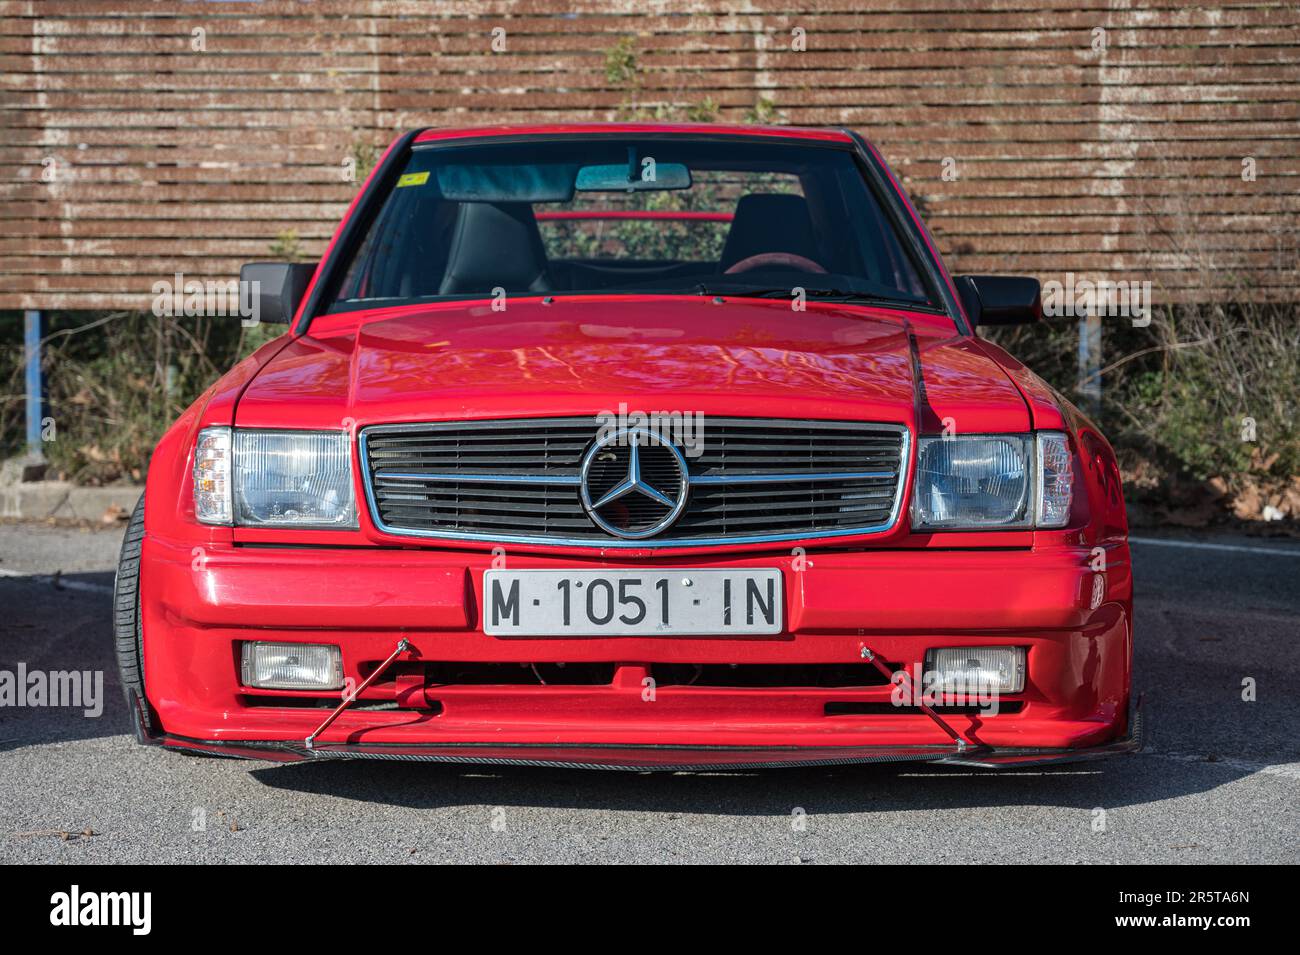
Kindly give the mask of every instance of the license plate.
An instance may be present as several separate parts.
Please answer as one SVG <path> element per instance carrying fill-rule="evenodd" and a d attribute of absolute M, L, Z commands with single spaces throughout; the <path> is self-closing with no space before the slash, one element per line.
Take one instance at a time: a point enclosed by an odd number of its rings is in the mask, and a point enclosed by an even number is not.
<path fill-rule="evenodd" d="M 501 636 L 543 636 L 598 635 L 603 636 L 776 634 L 783 626 L 783 589 L 780 569 L 706 570 L 589 571 L 537 569 L 533 570 L 486 570 L 483 593 L 483 629 L 486 634 Z"/>

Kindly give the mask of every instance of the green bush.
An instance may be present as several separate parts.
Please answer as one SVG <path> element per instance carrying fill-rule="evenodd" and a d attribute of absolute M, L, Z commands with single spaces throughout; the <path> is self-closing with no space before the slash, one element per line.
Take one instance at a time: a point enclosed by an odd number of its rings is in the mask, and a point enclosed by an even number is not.
<path fill-rule="evenodd" d="M 47 316 L 42 353 L 46 392 L 45 414 L 52 422 L 52 438 L 41 446 L 54 474 L 86 485 L 143 479 L 150 452 L 165 429 L 199 394 L 242 357 L 283 330 L 279 325 L 245 329 L 235 318 L 160 319 L 146 313 L 114 312 L 94 314 L 60 313 Z M 0 451 L 5 457 L 22 451 L 25 438 L 25 418 L 22 316 L 0 314 L 0 334 L 6 344 L 0 363 Z"/>
<path fill-rule="evenodd" d="M 1097 420 L 1126 460 L 1153 462 L 1167 478 L 1218 479 L 1229 491 L 1285 485 L 1300 471 L 1300 435 L 1295 406 L 1300 383 L 1300 329 L 1290 308 L 1199 308 L 1157 312 L 1148 328 L 1135 330 L 1128 321 L 1112 320 L 1104 328 L 1103 401 Z M 43 447 L 56 472 L 85 484 L 141 479 L 156 439 L 190 402 L 229 367 L 281 330 L 273 325 L 246 330 L 234 319 L 159 319 L 138 312 L 52 315 L 45 330 L 44 359 L 48 416 L 54 420 L 55 438 Z M 1075 321 L 1057 321 L 1030 328 L 996 329 L 989 335 L 1078 404 L 1077 386 L 1077 327 Z M 6 456 L 23 450 L 24 416 L 21 314 L 0 315 L 0 334 L 7 346 L 0 353 L 0 450 Z"/>
<path fill-rule="evenodd" d="M 1215 479 L 1233 493 L 1250 486 L 1282 486 L 1300 472 L 1300 426 L 1296 418 L 1296 397 L 1300 387 L 1300 329 L 1293 307 L 1239 304 L 1230 306 L 1197 305 L 1156 310 L 1148 327 L 1135 329 L 1127 319 L 1109 319 L 1103 327 L 1102 402 L 1097 422 L 1129 460 L 1146 459 L 1158 465 L 1172 478 Z M 995 330 L 988 335 L 1081 406 L 1077 383 L 1077 323 L 1059 319 L 1042 326 Z"/>

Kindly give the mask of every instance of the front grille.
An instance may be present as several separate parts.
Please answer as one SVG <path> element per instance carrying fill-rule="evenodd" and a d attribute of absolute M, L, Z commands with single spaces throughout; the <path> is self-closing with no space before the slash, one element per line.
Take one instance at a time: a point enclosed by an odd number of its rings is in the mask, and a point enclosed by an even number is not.
<path fill-rule="evenodd" d="M 855 422 L 744 418 L 705 418 L 695 446 L 681 447 L 687 473 L 687 503 L 673 524 L 647 538 L 628 541 L 601 528 L 589 517 L 582 500 L 582 463 L 600 434 L 601 421 L 585 417 L 371 426 L 362 431 L 362 454 L 372 515 L 379 528 L 395 534 L 523 543 L 530 542 L 610 547 L 689 546 L 826 537 L 884 531 L 893 525 L 908 448 L 908 433 L 902 425 Z M 669 511 L 633 493 L 599 511 L 607 523 L 630 528 L 649 527 Z M 626 448 L 593 457 L 588 479 L 589 501 L 616 487 L 627 458 Z M 671 463 L 661 449 L 648 444 L 641 450 L 644 481 L 671 496 L 676 486 Z"/>

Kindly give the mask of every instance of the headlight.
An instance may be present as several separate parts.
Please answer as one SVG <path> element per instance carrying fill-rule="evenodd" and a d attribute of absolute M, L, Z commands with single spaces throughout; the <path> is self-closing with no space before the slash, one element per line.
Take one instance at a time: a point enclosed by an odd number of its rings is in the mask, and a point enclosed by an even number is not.
<path fill-rule="evenodd" d="M 931 436 L 919 438 L 911 523 L 915 529 L 1001 529 L 1063 526 L 1068 522 L 1072 500 L 1073 462 L 1067 436 L 1059 432 L 1041 432 L 1036 434 Z"/>
<path fill-rule="evenodd" d="M 201 432 L 195 463 L 195 506 L 198 519 L 205 522 L 270 527 L 356 528 L 357 516 L 352 476 L 350 435 L 345 432 L 322 432 L 209 428 Z M 221 474 L 224 467 L 225 481 L 210 479 L 201 484 L 200 475 Z M 227 452 L 223 459 L 218 453 L 223 441 Z"/>
<path fill-rule="evenodd" d="M 234 434 L 234 510 L 236 523 L 249 526 L 297 526 L 356 527 L 356 511 L 353 490 L 350 435 L 345 432 L 313 432 L 236 430 Z"/>
<path fill-rule="evenodd" d="M 1030 489 L 1033 437 L 1021 435 L 985 435 L 976 436 L 923 437 L 919 440 L 914 498 L 913 527 L 938 528 L 1027 527 L 1032 519 Z"/>

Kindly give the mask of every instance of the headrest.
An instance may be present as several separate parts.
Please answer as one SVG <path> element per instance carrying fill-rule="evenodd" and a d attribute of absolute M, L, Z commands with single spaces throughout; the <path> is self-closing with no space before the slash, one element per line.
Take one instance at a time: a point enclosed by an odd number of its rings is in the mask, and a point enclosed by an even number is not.
<path fill-rule="evenodd" d="M 472 293 L 490 293 L 493 288 L 501 287 L 508 291 L 544 291 L 549 288 L 546 257 L 535 217 L 529 203 L 510 203 L 464 202 L 460 204 L 459 217 L 453 229 L 445 273 L 441 285 L 441 294 Z"/>
<path fill-rule="evenodd" d="M 743 195 L 738 202 L 720 261 L 720 271 L 725 271 L 738 262 L 760 253 L 783 252 L 818 260 L 819 256 L 807 203 L 802 196 L 790 194 L 751 194 Z"/>

